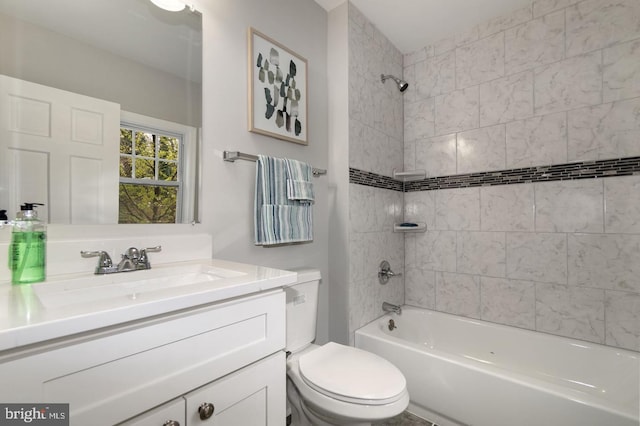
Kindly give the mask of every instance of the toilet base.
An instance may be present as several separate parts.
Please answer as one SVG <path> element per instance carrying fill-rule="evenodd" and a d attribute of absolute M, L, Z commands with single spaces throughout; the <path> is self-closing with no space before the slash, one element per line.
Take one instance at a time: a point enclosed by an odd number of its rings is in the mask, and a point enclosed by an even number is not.
<path fill-rule="evenodd" d="M 329 418 L 319 413 L 307 404 L 301 397 L 297 389 L 289 377 L 287 377 L 287 400 L 291 408 L 291 426 L 371 426 L 371 422 L 353 422 L 346 419 L 337 419 Z"/>

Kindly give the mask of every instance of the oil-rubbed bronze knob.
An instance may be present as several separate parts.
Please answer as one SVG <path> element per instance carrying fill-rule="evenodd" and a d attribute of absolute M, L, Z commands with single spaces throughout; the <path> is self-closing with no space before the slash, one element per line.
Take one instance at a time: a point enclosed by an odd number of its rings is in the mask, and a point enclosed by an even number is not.
<path fill-rule="evenodd" d="M 205 420 L 209 418 L 213 415 L 215 408 L 213 404 L 211 403 L 204 403 L 199 406 L 198 411 L 201 420 Z"/>
<path fill-rule="evenodd" d="M 178 421 L 172 420 L 168 420 L 162 425 L 165 426 L 180 426 L 180 423 Z"/>

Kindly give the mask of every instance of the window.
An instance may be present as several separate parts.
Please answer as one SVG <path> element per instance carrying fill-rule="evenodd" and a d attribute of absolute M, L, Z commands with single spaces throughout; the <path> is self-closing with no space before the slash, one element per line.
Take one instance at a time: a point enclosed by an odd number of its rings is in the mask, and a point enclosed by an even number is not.
<path fill-rule="evenodd" d="M 182 191 L 183 193 L 182 178 L 183 135 L 164 130 L 148 128 L 121 122 L 120 139 L 119 223 L 180 223 Z"/>

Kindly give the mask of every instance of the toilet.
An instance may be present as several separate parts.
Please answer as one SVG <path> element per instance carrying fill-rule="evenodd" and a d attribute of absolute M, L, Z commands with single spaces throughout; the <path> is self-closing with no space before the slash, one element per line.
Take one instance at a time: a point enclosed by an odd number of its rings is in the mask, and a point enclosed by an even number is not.
<path fill-rule="evenodd" d="M 320 272 L 313 269 L 296 270 L 298 274 L 297 283 L 285 288 L 287 312 L 287 399 L 292 418 L 292 426 L 359 425 L 369 425 L 373 422 L 393 417 L 403 412 L 408 405 L 409 399 L 405 378 L 398 368 L 383 358 L 360 349 L 331 342 L 321 346 L 312 344 L 315 338 L 316 321 Z"/>

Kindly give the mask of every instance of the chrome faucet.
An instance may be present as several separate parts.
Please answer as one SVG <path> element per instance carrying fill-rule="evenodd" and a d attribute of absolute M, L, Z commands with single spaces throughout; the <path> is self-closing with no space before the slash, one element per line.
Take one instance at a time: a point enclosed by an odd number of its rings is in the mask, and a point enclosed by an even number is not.
<path fill-rule="evenodd" d="M 161 251 L 161 246 L 156 246 L 139 250 L 134 247 L 130 247 L 125 253 L 121 255 L 121 261 L 116 265 L 114 265 L 112 259 L 106 251 L 81 251 L 81 256 L 86 258 L 91 257 L 100 257 L 94 273 L 99 275 L 139 270 L 152 269 L 147 254 L 149 252 L 157 252 Z"/>
<path fill-rule="evenodd" d="M 386 312 L 391 312 L 395 313 L 399 315 L 401 314 L 402 310 L 400 305 L 395 305 L 387 302 L 383 302 L 382 307 L 383 311 Z"/>

